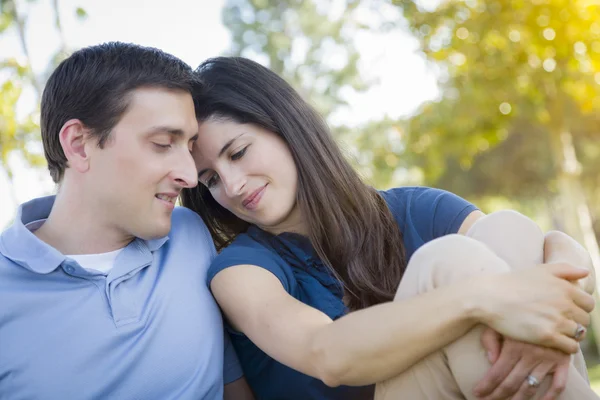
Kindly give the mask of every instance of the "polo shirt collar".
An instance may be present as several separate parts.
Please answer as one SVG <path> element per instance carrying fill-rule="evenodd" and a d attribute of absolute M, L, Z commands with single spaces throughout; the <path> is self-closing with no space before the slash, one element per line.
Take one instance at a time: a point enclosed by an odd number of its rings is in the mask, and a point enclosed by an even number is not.
<path fill-rule="evenodd" d="M 36 237 L 26 226 L 29 223 L 47 218 L 54 203 L 55 196 L 48 196 L 46 197 L 38 198 L 25 203 L 20 206 L 14 221 L 10 227 L 0 235 L 0 252 L 5 256 L 17 264 L 34 272 L 41 274 L 47 274 L 53 271 L 65 260 L 65 256 L 54 248 Z"/>
<path fill-rule="evenodd" d="M 34 199 L 21 205 L 18 210 L 14 221 L 11 226 L 0 235 L 0 253 L 17 264 L 36 273 L 47 274 L 53 271 L 65 261 L 66 257 L 60 252 L 35 236 L 26 226 L 30 223 L 48 218 L 56 197 L 54 195 Z M 168 236 L 146 241 L 139 238 L 135 241 L 142 241 L 151 252 L 158 250 L 168 240 Z"/>

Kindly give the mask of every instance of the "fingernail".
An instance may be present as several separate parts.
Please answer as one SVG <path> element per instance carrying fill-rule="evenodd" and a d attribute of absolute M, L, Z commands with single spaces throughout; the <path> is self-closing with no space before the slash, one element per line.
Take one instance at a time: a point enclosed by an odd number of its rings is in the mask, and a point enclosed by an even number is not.
<path fill-rule="evenodd" d="M 492 363 L 492 356 L 491 352 L 488 351 L 486 354 L 487 356 L 488 362 Z"/>

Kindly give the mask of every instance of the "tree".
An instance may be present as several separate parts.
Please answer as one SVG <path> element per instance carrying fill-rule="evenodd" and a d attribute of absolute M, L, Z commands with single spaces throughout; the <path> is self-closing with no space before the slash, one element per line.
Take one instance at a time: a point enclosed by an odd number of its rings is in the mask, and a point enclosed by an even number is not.
<path fill-rule="evenodd" d="M 24 117 L 17 116 L 18 104 L 24 91 L 31 88 L 36 96 L 36 103 L 39 104 L 44 83 L 46 79 L 45 75 L 38 76 L 33 70 L 31 64 L 31 56 L 26 37 L 28 26 L 27 14 L 20 11 L 18 0 L 0 0 L 0 35 L 13 34 L 18 40 L 24 57 L 18 57 L 13 56 L 0 60 L 0 85 L 1 89 L 0 96 L 0 169 L 4 170 L 11 184 L 13 172 L 9 163 L 9 156 L 16 153 L 32 166 L 41 166 L 45 162 L 36 145 L 40 142 L 39 131 L 38 111 L 37 107 Z M 49 73 L 62 59 L 66 55 L 68 48 L 62 29 L 58 0 L 52 0 L 54 15 L 54 25 L 59 35 L 59 43 L 58 50 L 52 59 L 45 74 Z M 79 8 L 75 11 L 80 18 L 85 18 L 86 12 Z M 16 196 L 12 190 L 10 194 L 12 202 L 16 204 Z"/>
<path fill-rule="evenodd" d="M 314 0 L 228 0 L 223 13 L 223 21 L 232 34 L 233 43 L 230 54 L 252 58 L 264 64 L 284 78 L 310 100 L 325 117 L 329 117 L 336 108 L 346 104 L 342 93 L 343 89 L 363 90 L 368 86 L 361 78 L 357 66 L 359 55 L 353 44 L 353 35 L 359 30 L 367 27 L 360 22 L 357 11 L 361 2 L 354 0 L 344 0 L 342 4 L 318 2 Z"/>
<path fill-rule="evenodd" d="M 387 186 L 398 164 L 398 159 L 393 155 L 385 157 L 390 145 L 387 133 L 395 130 L 396 121 L 387 120 L 370 122 L 362 126 L 347 126 L 343 123 L 335 123 L 336 112 L 347 106 L 347 92 L 364 93 L 374 82 L 364 81 L 359 69 L 359 53 L 355 46 L 356 37 L 365 31 L 384 33 L 394 25 L 390 22 L 401 15 L 396 9 L 383 1 L 367 2 L 356 0 L 341 0 L 330 2 L 311 0 L 227 0 L 223 15 L 223 22 L 232 34 L 233 44 L 229 54 L 251 58 L 267 66 L 281 76 L 303 95 L 328 121 L 337 140 L 345 149 L 351 161 L 369 182 L 381 187 Z"/>
<path fill-rule="evenodd" d="M 37 87 L 37 82 L 28 63 L 20 63 L 14 56 L 0 61 L 0 71 L 7 77 L 0 85 L 2 89 L 0 93 L 0 167 L 5 171 L 10 183 L 12 180 L 13 174 L 7 158 L 13 153 L 18 152 L 32 164 L 39 164 L 40 158 L 28 148 L 27 143 L 35 139 L 38 127 L 33 117 L 29 116 L 24 121 L 19 119 L 16 112 L 17 104 L 26 84 L 30 83 Z M 24 39 L 24 21 L 18 12 L 16 3 L 12 0 L 0 0 L 0 36 L 14 27 L 21 36 L 21 43 L 24 47 L 24 51 L 27 55 L 27 48 Z M 12 202 L 16 202 L 15 194 L 12 190 L 10 194 Z"/>
<path fill-rule="evenodd" d="M 600 255 L 583 186 L 581 162 L 576 153 L 582 144 L 598 137 L 598 113 L 600 105 L 600 7 L 597 2 L 560 0 L 448 0 L 432 10 L 425 10 L 412 1 L 397 0 L 426 57 L 440 67 L 442 72 L 440 83 L 443 93 L 440 99 L 424 106 L 417 115 L 406 123 L 407 149 L 422 166 L 428 181 L 437 181 L 461 170 L 470 171 L 475 163 L 480 167 L 494 159 L 488 156 L 502 147 L 504 160 L 514 160 L 522 150 L 515 187 L 525 188 L 525 181 L 535 182 L 536 190 L 523 193 L 532 196 L 546 193 L 555 197 L 554 205 L 563 215 L 566 230 L 585 244 L 593 257 L 596 268 L 600 268 Z M 503 170 L 511 169 L 496 160 L 494 166 L 498 173 L 486 175 L 492 186 L 508 187 L 499 180 L 507 177 Z M 583 159 L 589 161 L 594 158 L 588 152 Z M 598 146 L 594 145 L 591 153 L 598 154 Z M 597 168 L 597 161 L 587 165 Z"/>

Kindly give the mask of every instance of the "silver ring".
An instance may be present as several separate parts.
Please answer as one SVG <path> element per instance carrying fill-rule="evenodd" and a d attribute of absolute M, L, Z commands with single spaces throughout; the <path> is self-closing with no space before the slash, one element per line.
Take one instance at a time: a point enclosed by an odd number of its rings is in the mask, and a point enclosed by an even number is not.
<path fill-rule="evenodd" d="M 585 327 L 578 323 L 574 334 L 574 338 L 577 340 L 579 340 L 586 331 L 586 329 Z"/>
<path fill-rule="evenodd" d="M 532 375 L 528 375 L 526 379 L 527 385 L 534 388 L 538 388 L 540 386 L 540 382 L 536 377 Z"/>

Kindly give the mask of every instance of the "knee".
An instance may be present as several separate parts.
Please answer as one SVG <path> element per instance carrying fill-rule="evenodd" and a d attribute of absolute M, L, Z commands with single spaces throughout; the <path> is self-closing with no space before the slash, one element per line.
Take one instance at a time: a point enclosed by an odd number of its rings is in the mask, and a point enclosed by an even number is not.
<path fill-rule="evenodd" d="M 555 261 L 571 262 L 575 264 L 589 267 L 593 265 L 588 251 L 578 242 L 573 238 L 565 233 L 560 231 L 550 231 L 545 234 L 544 249 L 544 253 L 545 259 L 558 259 Z"/>
<path fill-rule="evenodd" d="M 580 286 L 587 292 L 591 294 L 595 289 L 595 275 L 594 266 L 590 254 L 582 245 L 570 236 L 560 231 L 550 231 L 545 235 L 544 250 L 544 263 L 554 263 L 563 262 L 578 266 L 585 267 L 590 270 L 590 276 L 579 281 Z"/>
<path fill-rule="evenodd" d="M 516 269 L 542 263 L 543 259 L 544 236 L 542 231 L 534 221 L 515 211 L 509 210 L 503 210 L 483 217 L 474 223 L 467 233 L 468 236 L 484 243 L 513 268 Z"/>
<path fill-rule="evenodd" d="M 519 240 L 522 238 L 526 238 L 531 241 L 535 241 L 543 243 L 544 237 L 542 230 L 533 220 L 514 210 L 501 210 L 487 215 L 476 221 L 467 233 L 467 236 L 479 239 L 479 236 L 497 235 L 502 237 L 506 240 Z"/>
<path fill-rule="evenodd" d="M 435 287 L 439 287 L 483 273 L 496 273 L 509 271 L 509 267 L 484 244 L 476 240 L 463 235 L 451 234 L 434 240 L 425 244 L 414 253 L 410 263 L 418 264 L 413 268 L 424 269 L 430 274 Z"/>

